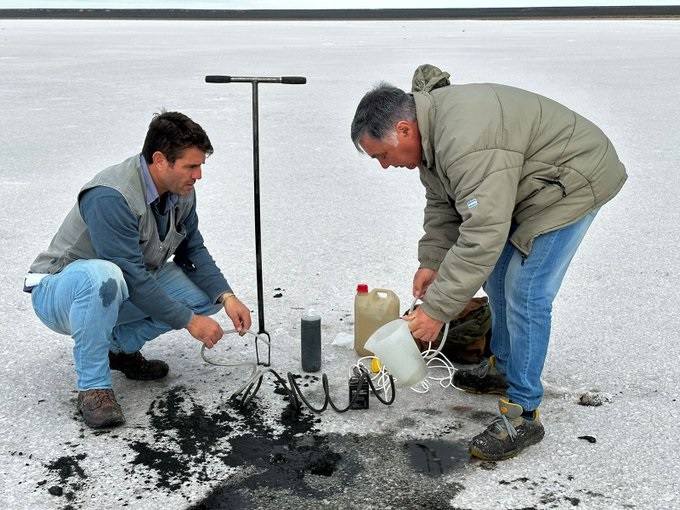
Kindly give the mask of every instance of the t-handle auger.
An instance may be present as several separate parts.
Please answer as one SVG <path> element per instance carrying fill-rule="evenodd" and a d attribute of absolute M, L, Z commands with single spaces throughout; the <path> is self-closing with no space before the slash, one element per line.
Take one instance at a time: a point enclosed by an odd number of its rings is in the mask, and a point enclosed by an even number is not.
<path fill-rule="evenodd" d="M 259 330 L 258 335 L 264 334 L 271 341 L 269 333 L 265 330 L 264 311 L 262 269 L 261 238 L 259 177 L 259 134 L 258 111 L 258 83 L 305 84 L 307 78 L 299 76 L 261 77 L 228 76 L 218 75 L 209 75 L 204 78 L 207 83 L 252 83 L 252 115 L 253 137 L 253 155 L 254 189 L 255 238 L 256 246 L 257 281 Z M 268 342 L 268 356 L 267 363 L 260 363 L 258 345 L 258 339 L 255 340 L 257 363 L 269 366 L 271 362 L 271 348 Z"/>

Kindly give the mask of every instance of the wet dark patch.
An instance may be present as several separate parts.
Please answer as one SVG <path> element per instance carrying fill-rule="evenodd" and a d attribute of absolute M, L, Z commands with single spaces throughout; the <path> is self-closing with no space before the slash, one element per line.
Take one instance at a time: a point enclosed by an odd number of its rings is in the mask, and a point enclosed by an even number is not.
<path fill-rule="evenodd" d="M 322 437 L 315 433 L 310 436 L 297 437 L 284 448 L 280 448 L 268 459 L 255 460 L 252 451 L 237 459 L 245 463 L 241 474 L 235 476 L 205 499 L 189 509 L 195 510 L 240 509 L 238 510 L 289 508 L 303 509 L 334 508 L 360 509 L 367 508 L 383 508 L 419 508 L 430 510 L 449 508 L 451 499 L 464 488 L 460 484 L 425 475 L 408 469 L 407 450 L 404 443 L 398 446 L 391 435 L 368 436 L 327 434 Z M 322 448 L 316 454 L 322 463 L 308 462 L 310 449 L 317 448 L 320 443 Z M 294 468 L 298 476 L 286 471 L 288 466 Z M 314 472 L 316 467 L 321 467 L 323 472 Z"/>
<path fill-rule="evenodd" d="M 469 414 L 470 419 L 480 423 L 487 424 L 489 423 L 499 415 L 499 414 L 486 411 L 476 411 Z"/>
<path fill-rule="evenodd" d="M 239 417 L 245 425 L 238 435 L 229 440 L 230 450 L 223 460 L 226 465 L 237 469 L 235 474 L 229 477 L 205 499 L 189 510 L 286 508 L 317 509 L 324 501 L 345 502 L 342 507 L 351 508 L 350 502 L 365 502 L 367 494 L 380 494 L 381 504 L 394 508 L 413 508 L 438 509 L 448 507 L 449 502 L 463 487 L 455 483 L 442 484 L 427 476 L 414 484 L 413 477 L 424 476 L 408 469 L 409 464 L 403 442 L 398 443 L 390 435 L 322 434 L 317 429 L 318 415 L 312 414 L 304 407 L 298 410 L 288 406 L 281 414 L 282 430 L 276 432 L 261 418 L 262 410 L 255 399 L 244 409 L 239 409 Z M 454 465 L 446 451 L 442 470 L 452 470 Z M 271 381 L 275 388 L 279 389 L 280 381 Z"/>
<path fill-rule="evenodd" d="M 326 487 L 315 487 L 309 480 L 319 477 L 327 478 L 333 476 L 342 456 L 333 450 L 323 435 L 318 434 L 314 427 L 319 418 L 304 409 L 296 409 L 289 405 L 281 412 L 281 430 L 276 431 L 262 419 L 262 410 L 255 399 L 245 406 L 234 409 L 243 425 L 239 434 L 229 440 L 230 450 L 222 459 L 225 465 L 236 469 L 240 472 L 192 509 L 222 508 L 249 508 L 249 502 L 262 496 L 266 500 L 268 496 L 283 492 L 304 499 L 321 500 L 333 493 Z"/>
<path fill-rule="evenodd" d="M 529 482 L 529 479 L 525 477 L 521 477 L 510 481 L 504 480 L 500 480 L 498 483 L 502 485 L 512 485 L 518 483 L 525 483 Z"/>
<path fill-rule="evenodd" d="M 493 413 L 488 411 L 479 410 L 479 409 L 464 405 L 454 405 L 456 406 L 451 406 L 451 410 L 457 415 L 462 415 L 476 422 L 488 424 L 495 418 L 498 416 L 497 413 Z"/>
<path fill-rule="evenodd" d="M 454 469 L 460 468 L 468 462 L 470 458 L 467 442 L 462 441 L 456 442 L 450 442 L 438 440 L 414 440 L 406 443 L 411 462 L 418 472 L 430 476 L 439 476 Z"/>
<path fill-rule="evenodd" d="M 452 472 L 465 464 L 466 443 L 446 442 L 446 432 L 439 428 L 437 440 L 405 441 L 392 433 L 364 435 L 354 434 L 323 434 L 317 429 L 321 417 L 305 408 L 295 409 L 289 403 L 285 393 L 270 401 L 260 395 L 279 393 L 281 382 L 264 381 L 263 392 L 243 406 L 219 401 L 205 403 L 191 390 L 182 386 L 172 387 L 151 404 L 148 411 L 149 425 L 138 432 L 128 428 L 126 433 L 98 437 L 100 441 L 126 441 L 134 455 L 126 457 L 124 486 L 142 487 L 146 490 L 182 493 L 193 510 L 237 508 L 241 510 L 278 508 L 313 509 L 323 507 L 362 508 L 370 494 L 379 495 L 382 508 L 421 508 L 429 510 L 448 508 L 450 500 L 464 488 L 453 480 Z M 61 510 L 87 508 L 90 502 L 75 497 L 88 481 L 77 462 L 81 457 L 62 457 L 48 466 L 63 482 L 59 484 L 48 478 L 40 489 L 58 492 L 63 485 L 63 496 L 53 498 L 64 503 Z M 202 485 L 216 487 L 200 503 L 195 500 L 196 488 Z M 351 411 L 341 417 L 351 425 Z M 315 382 L 314 375 L 296 380 Z M 98 431 L 89 431 L 89 435 L 97 435 Z M 121 506 L 128 504 L 121 499 Z"/>
<path fill-rule="evenodd" d="M 442 415 L 442 411 L 437 409 L 432 409 L 429 408 L 425 409 L 415 409 L 414 412 L 421 413 L 427 416 L 438 416 Z"/>
<path fill-rule="evenodd" d="M 118 290 L 118 286 L 117 281 L 110 277 L 107 281 L 103 282 L 101 286 L 99 291 L 99 295 L 102 301 L 102 305 L 105 307 L 109 307 L 114 300 L 117 294 Z"/>
<path fill-rule="evenodd" d="M 409 429 L 414 427 L 417 425 L 417 421 L 414 418 L 410 417 L 405 417 L 396 421 L 395 426 L 396 428 L 400 430 L 405 429 Z"/>
<path fill-rule="evenodd" d="M 324 437 L 314 432 L 313 427 L 315 420 L 304 412 L 297 412 L 289 407 L 282 414 L 282 421 L 285 427 L 278 435 L 258 417 L 260 411 L 256 405 L 252 405 L 241 411 L 243 420 L 247 425 L 243 434 L 232 439 L 230 443 L 232 448 L 228 456 L 224 460 L 227 465 L 237 468 L 252 467 L 259 471 L 242 482 L 243 486 L 255 490 L 263 486 L 267 486 L 274 489 L 283 488 L 296 488 L 297 482 L 310 474 L 329 476 L 333 474 L 336 464 L 340 459 L 340 455 L 331 450 Z M 317 493 L 304 488 L 303 492 Z"/>
<path fill-rule="evenodd" d="M 491 471 L 491 470 L 495 470 L 498 466 L 497 462 L 493 461 L 483 461 L 479 462 L 479 467 L 484 470 Z"/>

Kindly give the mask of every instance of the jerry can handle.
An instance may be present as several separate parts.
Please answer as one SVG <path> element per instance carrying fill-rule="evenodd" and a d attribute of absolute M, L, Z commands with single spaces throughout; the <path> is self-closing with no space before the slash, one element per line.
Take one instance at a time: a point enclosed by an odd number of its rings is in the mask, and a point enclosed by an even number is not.
<path fill-rule="evenodd" d="M 375 293 L 377 295 L 384 294 L 386 298 L 387 296 L 392 295 L 396 296 L 396 292 L 395 294 L 394 291 L 387 289 L 379 288 L 375 288 L 373 289 L 372 289 L 371 293 Z"/>

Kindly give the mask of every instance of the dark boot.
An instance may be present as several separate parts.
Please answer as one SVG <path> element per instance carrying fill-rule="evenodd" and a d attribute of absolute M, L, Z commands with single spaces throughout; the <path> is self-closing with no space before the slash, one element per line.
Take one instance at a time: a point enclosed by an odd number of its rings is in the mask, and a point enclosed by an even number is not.
<path fill-rule="evenodd" d="M 458 388 L 468 392 L 480 394 L 492 394 L 505 395 L 508 389 L 508 385 L 505 374 L 503 374 L 496 369 L 494 355 L 485 360 L 479 365 L 473 368 L 457 370 L 453 376 L 453 385 Z"/>
<path fill-rule="evenodd" d="M 113 427 L 123 424 L 125 420 L 121 407 L 117 402 L 112 389 L 93 389 L 89 390 L 78 392 L 77 409 L 82 415 L 85 422 L 88 426 L 94 428 Z"/>
<path fill-rule="evenodd" d="M 162 378 L 166 376 L 169 370 L 167 363 L 159 360 L 146 360 L 140 351 L 130 354 L 109 352 L 110 369 L 121 371 L 127 378 L 135 380 L 153 380 Z"/>
<path fill-rule="evenodd" d="M 472 439 L 469 448 L 472 455 L 478 458 L 489 461 L 503 460 L 515 456 L 529 446 L 540 442 L 544 436 L 544 428 L 541 423 L 538 409 L 534 410 L 528 418 L 523 415 L 524 409 L 519 405 L 511 402 L 502 397 L 499 401 L 500 416 L 489 425 L 486 430 Z"/>

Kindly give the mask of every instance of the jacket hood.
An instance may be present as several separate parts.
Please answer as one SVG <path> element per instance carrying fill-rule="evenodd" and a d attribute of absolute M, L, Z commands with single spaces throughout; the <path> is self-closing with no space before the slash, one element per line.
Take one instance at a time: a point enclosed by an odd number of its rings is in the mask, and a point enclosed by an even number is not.
<path fill-rule="evenodd" d="M 412 92 L 429 92 L 437 88 L 450 85 L 450 81 L 449 80 L 450 74 L 442 71 L 436 66 L 429 64 L 423 64 L 418 67 L 415 72 L 412 81 Z"/>
<path fill-rule="evenodd" d="M 432 139 L 431 127 L 434 121 L 435 108 L 434 107 L 434 102 L 430 93 L 434 89 L 450 85 L 449 78 L 450 74 L 442 71 L 436 66 L 429 64 L 423 64 L 418 67 L 414 73 L 412 81 L 412 92 L 416 105 L 416 112 L 417 120 L 421 136 L 421 140 L 423 155 L 423 162 L 424 166 L 429 168 L 434 166 L 434 143 Z"/>

